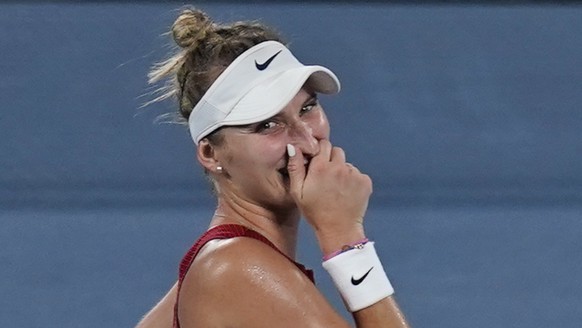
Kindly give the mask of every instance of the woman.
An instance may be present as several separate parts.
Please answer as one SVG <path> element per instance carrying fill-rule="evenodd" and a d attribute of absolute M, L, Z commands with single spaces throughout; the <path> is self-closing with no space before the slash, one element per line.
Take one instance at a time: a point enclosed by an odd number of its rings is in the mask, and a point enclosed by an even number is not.
<path fill-rule="evenodd" d="M 305 66 L 296 59 L 272 30 L 258 23 L 242 22 L 226 25 L 215 24 L 201 11 L 187 9 L 182 12 L 172 27 L 173 38 L 183 50 L 153 70 L 149 78 L 153 83 L 168 77 L 171 82 L 160 99 L 177 96 L 181 117 L 187 122 L 197 150 L 197 158 L 214 185 L 218 203 L 207 232 L 194 244 L 181 263 L 178 282 L 154 309 L 143 318 L 138 327 L 330 327 L 350 327 L 315 287 L 311 272 L 294 260 L 300 216 L 304 217 L 315 232 L 324 258 L 323 266 L 330 273 L 358 327 L 408 327 L 393 297 L 393 290 L 370 241 L 365 238 L 363 220 L 372 187 L 371 180 L 346 161 L 344 151 L 329 142 L 330 127 L 325 114 L 317 99 L 317 93 L 333 94 L 340 90 L 339 81 L 331 71 L 321 66 Z"/>

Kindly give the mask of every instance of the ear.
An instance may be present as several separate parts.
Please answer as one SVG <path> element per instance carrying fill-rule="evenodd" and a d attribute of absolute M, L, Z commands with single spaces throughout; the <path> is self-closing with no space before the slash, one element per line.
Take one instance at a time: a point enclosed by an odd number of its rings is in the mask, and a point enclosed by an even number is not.
<path fill-rule="evenodd" d="M 197 158 L 199 162 L 204 168 L 206 171 L 210 172 L 217 173 L 217 169 L 220 165 L 220 163 L 216 157 L 215 147 L 209 143 L 208 139 L 204 138 L 205 139 L 200 140 L 197 146 Z"/>

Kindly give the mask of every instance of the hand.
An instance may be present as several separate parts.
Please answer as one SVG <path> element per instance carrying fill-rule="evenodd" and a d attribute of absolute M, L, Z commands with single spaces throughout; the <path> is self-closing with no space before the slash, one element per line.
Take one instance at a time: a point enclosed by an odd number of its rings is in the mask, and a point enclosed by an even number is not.
<path fill-rule="evenodd" d="M 341 148 L 332 146 L 328 140 L 321 140 L 320 145 L 320 151 L 311 161 L 307 171 L 304 162 L 304 157 L 301 151 L 297 148 L 290 146 L 288 168 L 290 180 L 290 192 L 300 210 L 307 221 L 314 229 L 324 253 L 333 251 L 340 248 L 343 244 L 354 242 L 364 237 L 363 226 L 364 217 L 372 190 L 372 181 L 367 175 L 363 174 L 355 167 L 345 161 L 345 153 Z"/>

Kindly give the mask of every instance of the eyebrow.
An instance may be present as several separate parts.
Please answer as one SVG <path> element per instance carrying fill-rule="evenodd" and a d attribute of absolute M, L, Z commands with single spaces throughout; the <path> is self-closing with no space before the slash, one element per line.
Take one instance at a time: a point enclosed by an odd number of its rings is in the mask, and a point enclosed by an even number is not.
<path fill-rule="evenodd" d="M 306 105 L 314 100 L 317 100 L 318 98 L 316 93 L 311 93 L 309 98 L 304 101 L 303 105 Z"/>
<path fill-rule="evenodd" d="M 312 93 L 309 98 L 306 99 L 302 104 L 302 106 L 305 106 L 310 103 L 317 100 L 317 94 L 313 93 Z M 285 115 L 280 112 L 260 122 L 256 122 L 259 123 L 261 123 L 266 121 L 270 119 L 277 119 Z M 250 125 L 252 125 L 251 123 Z"/>
<path fill-rule="evenodd" d="M 318 98 L 316 93 L 310 93 L 310 96 L 303 102 L 301 106 L 306 106 L 313 103 L 318 101 Z"/>
<path fill-rule="evenodd" d="M 272 119 L 278 119 L 283 116 L 285 115 L 280 112 L 264 120 L 257 122 L 244 125 L 240 125 L 237 127 L 244 129 L 248 129 L 253 127 L 257 125 Z M 317 101 L 318 98 L 316 93 L 314 92 L 309 94 L 311 95 L 302 103 L 302 106 L 304 106 L 310 103 L 310 102 Z"/>

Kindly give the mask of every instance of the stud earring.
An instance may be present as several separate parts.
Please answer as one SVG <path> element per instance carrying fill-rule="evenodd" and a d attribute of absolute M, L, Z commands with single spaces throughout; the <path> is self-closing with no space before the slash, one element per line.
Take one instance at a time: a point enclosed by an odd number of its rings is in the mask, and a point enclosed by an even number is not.
<path fill-rule="evenodd" d="M 216 166 L 216 172 L 220 174 L 220 172 L 221 174 L 223 170 L 222 166 Z"/>

